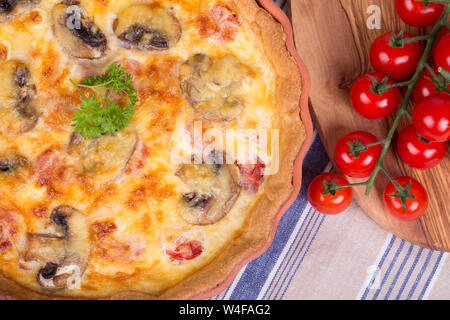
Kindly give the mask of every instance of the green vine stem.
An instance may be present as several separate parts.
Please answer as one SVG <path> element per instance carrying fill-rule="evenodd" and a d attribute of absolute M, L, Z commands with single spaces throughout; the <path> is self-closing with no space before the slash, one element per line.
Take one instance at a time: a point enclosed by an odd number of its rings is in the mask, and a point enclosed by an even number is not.
<path fill-rule="evenodd" d="M 423 70 L 425 68 L 433 46 L 436 40 L 438 34 L 447 22 L 447 18 L 450 11 L 450 4 L 447 0 L 445 9 L 439 20 L 434 27 L 429 36 L 425 50 L 414 74 L 412 77 L 402 104 L 399 109 L 391 128 L 385 140 L 381 154 L 374 171 L 367 182 L 366 195 L 369 195 L 379 171 L 383 169 L 383 162 L 386 155 L 392 142 L 392 139 L 402 117 L 409 112 L 407 109 L 412 93 Z"/>
<path fill-rule="evenodd" d="M 448 0 L 417 0 L 415 1 L 420 1 L 425 3 L 426 6 L 428 6 L 428 3 L 437 3 L 444 4 L 448 3 Z"/>
<path fill-rule="evenodd" d="M 373 77 L 369 75 L 371 79 L 373 84 L 370 88 L 371 91 L 376 94 L 380 96 L 381 96 L 386 92 L 396 87 L 403 87 L 407 86 L 412 82 L 410 81 L 404 81 L 406 82 L 388 84 L 389 77 L 389 73 L 388 75 L 380 81 L 378 81 Z"/>
<path fill-rule="evenodd" d="M 430 35 L 423 35 L 425 36 L 421 36 L 410 38 L 405 38 L 402 40 L 402 44 L 408 44 L 414 42 L 420 41 L 427 40 L 430 38 Z"/>

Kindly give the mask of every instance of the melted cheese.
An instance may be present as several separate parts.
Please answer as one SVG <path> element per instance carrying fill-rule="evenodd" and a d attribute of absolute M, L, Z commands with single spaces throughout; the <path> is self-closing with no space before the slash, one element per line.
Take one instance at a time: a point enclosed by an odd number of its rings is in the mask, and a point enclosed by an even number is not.
<path fill-rule="evenodd" d="M 213 58 L 231 54 L 252 71 L 252 75 L 243 82 L 241 90 L 245 101 L 245 110 L 238 120 L 228 123 L 203 123 L 217 129 L 271 129 L 276 118 L 274 100 L 276 75 L 265 55 L 261 42 L 244 19 L 240 18 L 234 41 L 225 41 L 212 29 L 210 38 L 200 34 L 201 19 L 207 16 L 219 0 L 182 0 L 158 1 L 179 20 L 183 31 L 180 41 L 170 50 L 155 53 L 124 49 L 118 42 L 112 26 L 119 13 L 131 3 L 148 3 L 152 1 L 104 0 L 81 1 L 81 5 L 107 37 L 108 51 L 106 58 L 94 61 L 84 61 L 73 58 L 65 51 L 54 37 L 51 23 L 51 9 L 60 0 L 42 0 L 37 6 L 27 8 L 0 25 L 0 61 L 16 60 L 26 64 L 35 85 L 40 117 L 35 128 L 29 132 L 11 135 L 7 133 L 0 135 L 0 154 L 18 154 L 28 160 L 31 166 L 26 176 L 19 178 L 0 174 L 0 225 L 7 225 L 14 230 L 1 236 L 11 243 L 11 247 L 0 247 L 0 270 L 28 287 L 39 291 L 35 278 L 39 265 L 23 262 L 27 233 L 39 232 L 48 225 L 51 211 L 60 204 L 72 206 L 88 215 L 92 224 L 107 224 L 116 226 L 103 234 L 94 234 L 91 256 L 80 287 L 59 294 L 90 297 L 105 296 L 130 288 L 157 294 L 181 281 L 187 276 L 209 263 L 242 228 L 250 211 L 264 190 L 255 195 L 242 191 L 235 205 L 227 216 L 215 224 L 206 226 L 193 226 L 181 218 L 176 209 L 183 188 L 175 174 L 178 164 L 173 163 L 171 151 L 190 140 L 188 128 L 198 116 L 185 99 L 179 87 L 178 72 L 180 65 L 196 53 L 204 53 Z M 114 61 L 121 63 L 134 77 L 134 83 L 139 92 L 140 101 L 130 127 L 138 136 L 133 158 L 122 172 L 112 164 L 113 172 L 102 172 L 102 179 L 96 181 L 83 171 L 83 159 L 70 153 L 69 146 L 72 134 L 71 119 L 80 102 L 80 97 L 68 79 L 79 81 L 89 75 L 103 73 L 106 67 Z M 203 253 L 192 260 L 176 263 L 165 252 L 176 237 L 202 242 Z M 261 149 L 262 158 L 269 162 L 269 155 Z M 108 156 L 121 158 L 125 155 L 112 152 Z M 4 89 L 0 87 L 0 95 L 9 94 Z M 93 153 L 88 157 L 102 157 Z M 4 226 L 0 233 L 6 233 Z"/>

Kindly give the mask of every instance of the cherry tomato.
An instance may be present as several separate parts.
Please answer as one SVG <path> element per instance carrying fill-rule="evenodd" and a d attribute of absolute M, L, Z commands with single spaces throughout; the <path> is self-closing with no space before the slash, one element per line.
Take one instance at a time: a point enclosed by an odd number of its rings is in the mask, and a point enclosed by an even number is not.
<path fill-rule="evenodd" d="M 430 72 L 426 69 L 424 69 L 424 70 L 420 76 L 414 89 L 413 94 L 412 94 L 415 102 L 418 103 L 427 97 L 435 94 L 438 93 L 435 84 L 430 80 L 428 79 L 433 79 L 433 77 Z M 434 68 L 435 74 L 439 74 L 438 73 L 437 69 L 435 69 Z M 448 93 L 444 91 L 439 92 L 448 95 Z M 448 87 L 450 90 L 450 85 L 449 83 Z"/>
<path fill-rule="evenodd" d="M 418 181 L 410 177 L 405 176 L 401 176 L 394 179 L 397 182 L 404 188 L 411 184 L 409 192 L 413 197 L 406 199 L 405 212 L 402 206 L 402 202 L 400 198 L 392 195 L 398 195 L 399 192 L 392 182 L 389 182 L 384 191 L 384 201 L 387 208 L 391 214 L 400 219 L 406 221 L 416 220 L 422 216 L 428 207 L 428 196 L 426 191 Z"/>
<path fill-rule="evenodd" d="M 449 71 L 450 71 L 450 33 L 447 33 L 439 42 L 436 47 L 434 55 L 434 60 L 437 66 Z"/>
<path fill-rule="evenodd" d="M 197 241 L 194 240 L 192 241 L 185 242 L 177 246 L 173 251 L 169 250 L 166 250 L 166 254 L 171 258 L 175 260 L 183 261 L 184 260 L 191 260 L 195 258 L 200 255 L 203 251 L 203 248 L 201 243 Z"/>
<path fill-rule="evenodd" d="M 428 26 L 433 25 L 438 21 L 443 12 L 445 8 L 443 4 L 431 3 L 431 1 L 425 9 L 424 2 L 420 1 L 412 0 L 395 0 L 395 7 L 398 14 L 403 21 L 409 25 L 417 27 L 424 27 Z"/>
<path fill-rule="evenodd" d="M 429 169 L 434 167 L 439 164 L 444 157 L 446 152 L 446 143 L 442 142 L 428 142 L 419 135 L 415 129 L 414 125 L 410 125 L 401 132 L 398 138 L 397 145 L 397 150 L 400 157 L 408 166 L 418 169 Z"/>
<path fill-rule="evenodd" d="M 424 99 L 415 106 L 413 113 L 413 121 L 418 133 L 426 139 L 433 142 L 446 142 L 450 137 L 450 96 L 448 95 L 439 93 Z"/>
<path fill-rule="evenodd" d="M 352 188 L 344 188 L 336 191 L 335 195 L 329 194 L 323 195 L 325 188 L 323 181 L 330 182 L 337 178 L 337 185 L 345 185 L 349 184 L 348 180 L 344 176 L 334 173 L 326 173 L 318 176 L 313 180 L 308 190 L 308 197 L 311 204 L 316 210 L 325 214 L 332 214 L 330 215 L 338 214 L 346 210 L 352 202 L 353 194 Z"/>
<path fill-rule="evenodd" d="M 364 75 L 363 75 L 356 80 L 352 86 L 350 95 L 352 104 L 355 110 L 362 116 L 368 119 L 376 120 L 385 118 L 393 113 L 400 105 L 402 97 L 399 88 L 393 88 L 379 95 L 370 90 L 373 86 L 372 76 L 377 82 L 381 82 L 385 77 L 385 75 L 381 73 L 369 73 Z M 392 84 L 394 83 L 390 78 L 386 84 Z"/>
<path fill-rule="evenodd" d="M 370 60 L 372 65 L 377 72 L 388 74 L 395 80 L 398 80 L 406 78 L 412 74 L 415 70 L 421 57 L 422 51 L 418 42 L 415 42 L 407 44 L 402 47 L 391 47 L 390 43 L 392 39 L 392 32 L 387 32 L 376 39 L 371 46 L 370 55 Z M 409 38 L 412 36 L 405 32 L 404 34 L 405 38 Z M 399 35 L 399 31 L 395 31 L 395 35 Z"/>
<path fill-rule="evenodd" d="M 450 29 L 446 26 L 444 26 L 440 31 L 437 36 L 434 44 L 432 49 L 431 56 L 434 57 L 436 50 L 436 48 L 442 38 L 446 35 L 450 33 Z"/>
<path fill-rule="evenodd" d="M 358 178 L 364 178 L 370 176 L 374 169 L 380 156 L 382 149 L 382 145 L 376 145 L 368 147 L 367 151 L 362 151 L 357 154 L 349 155 L 350 147 L 349 143 L 356 144 L 358 140 L 362 145 L 377 142 L 378 140 L 375 136 L 367 132 L 361 131 L 355 131 L 343 136 L 338 142 L 334 154 L 334 158 L 337 168 L 346 175 Z"/>

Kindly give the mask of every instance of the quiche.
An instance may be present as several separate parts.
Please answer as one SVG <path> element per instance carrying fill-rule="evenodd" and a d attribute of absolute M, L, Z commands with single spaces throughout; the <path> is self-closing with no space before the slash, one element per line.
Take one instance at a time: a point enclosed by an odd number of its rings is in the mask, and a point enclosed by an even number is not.
<path fill-rule="evenodd" d="M 297 66 L 286 48 L 284 32 L 280 24 L 253 0 L 0 0 L 0 290 L 5 297 L 32 299 L 184 299 L 217 287 L 245 258 L 256 252 L 268 242 L 277 212 L 292 192 L 293 164 L 305 137 L 299 113 L 301 78 Z"/>

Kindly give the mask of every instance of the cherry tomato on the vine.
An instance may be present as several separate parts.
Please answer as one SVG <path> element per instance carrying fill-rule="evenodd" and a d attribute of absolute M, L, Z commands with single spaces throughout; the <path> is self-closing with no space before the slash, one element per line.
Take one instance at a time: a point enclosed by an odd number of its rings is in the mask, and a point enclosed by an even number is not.
<path fill-rule="evenodd" d="M 325 173 L 316 177 L 312 182 L 308 190 L 308 197 L 311 204 L 316 210 L 325 214 L 332 214 L 330 215 L 338 214 L 346 210 L 352 202 L 353 195 L 353 191 L 350 187 L 337 190 L 334 195 L 330 193 L 324 195 L 325 187 L 323 180 L 331 184 L 335 178 L 337 185 L 345 185 L 349 184 L 348 180 L 344 176 L 334 173 Z"/>
<path fill-rule="evenodd" d="M 426 139 L 433 142 L 444 142 L 450 139 L 450 96 L 445 94 L 440 93 L 428 97 L 419 102 L 414 109 L 413 114 L 413 121 L 418 133 Z"/>
<path fill-rule="evenodd" d="M 390 115 L 399 107 L 402 98 L 400 90 L 396 87 L 384 92 L 380 95 L 373 91 L 373 82 L 372 78 L 379 82 L 380 82 L 387 76 L 381 73 L 372 72 L 361 76 L 353 83 L 350 94 L 352 104 L 355 110 L 362 116 L 368 119 L 376 120 L 385 118 Z M 386 84 L 393 84 L 394 82 L 390 78 Z"/>
<path fill-rule="evenodd" d="M 390 45 L 392 38 L 392 32 L 387 32 L 376 39 L 373 43 L 370 50 L 370 60 L 372 65 L 377 72 L 388 74 L 395 80 L 398 80 L 406 78 L 414 72 L 422 55 L 422 51 L 418 42 L 414 42 L 407 44 L 405 44 L 401 47 L 394 47 Z M 405 38 L 411 38 L 412 36 L 405 32 L 404 35 Z M 395 31 L 396 36 L 398 36 L 400 32 L 399 31 Z"/>
<path fill-rule="evenodd" d="M 422 185 L 416 180 L 410 177 L 405 176 L 401 176 L 394 179 L 403 188 L 403 192 L 397 189 L 392 182 L 388 183 L 384 191 L 384 202 L 390 213 L 394 216 L 402 220 L 409 221 L 418 219 L 424 214 L 428 206 L 428 196 L 426 191 Z M 404 197 L 405 201 L 402 201 L 402 196 Z"/>
<path fill-rule="evenodd" d="M 401 132 L 397 141 L 397 150 L 400 157 L 408 166 L 418 169 L 429 169 L 434 167 L 439 164 L 441 160 L 445 157 L 446 149 L 446 142 L 430 142 L 421 137 L 417 132 L 414 125 L 410 125 Z"/>
<path fill-rule="evenodd" d="M 448 71 L 450 71 L 450 33 L 447 33 L 438 43 L 435 49 L 434 56 L 434 60 L 437 66 L 442 68 Z"/>
<path fill-rule="evenodd" d="M 378 140 L 375 136 L 367 132 L 361 131 L 355 131 L 343 136 L 337 143 L 334 153 L 334 158 L 337 168 L 346 175 L 358 178 L 364 178 L 370 176 L 374 169 L 379 159 L 382 149 L 382 145 L 380 144 L 364 148 L 362 145 L 364 145 L 377 142 Z M 353 145 L 353 152 L 350 152 L 352 148 Z"/>
<path fill-rule="evenodd" d="M 434 57 L 436 50 L 436 48 L 442 38 L 446 35 L 450 33 L 450 29 L 446 26 L 444 26 L 440 31 L 437 36 L 431 52 L 431 56 Z"/>
<path fill-rule="evenodd" d="M 424 70 L 421 74 L 413 91 L 412 95 L 415 102 L 418 103 L 427 97 L 435 94 L 438 93 L 436 87 L 436 85 L 429 79 L 433 79 L 433 77 L 431 73 L 426 69 L 424 69 Z M 448 93 L 444 91 L 440 91 L 440 93 L 447 94 L 448 96 Z M 438 73 L 437 69 L 434 69 L 435 74 L 439 74 Z M 450 85 L 449 83 L 448 87 L 450 90 Z"/>
<path fill-rule="evenodd" d="M 439 19 L 443 12 L 445 8 L 443 4 L 439 4 L 430 2 L 426 8 L 423 1 L 409 0 L 395 0 L 395 7 L 398 14 L 403 21 L 409 25 L 417 27 L 424 27 L 432 25 L 436 23 Z"/>

